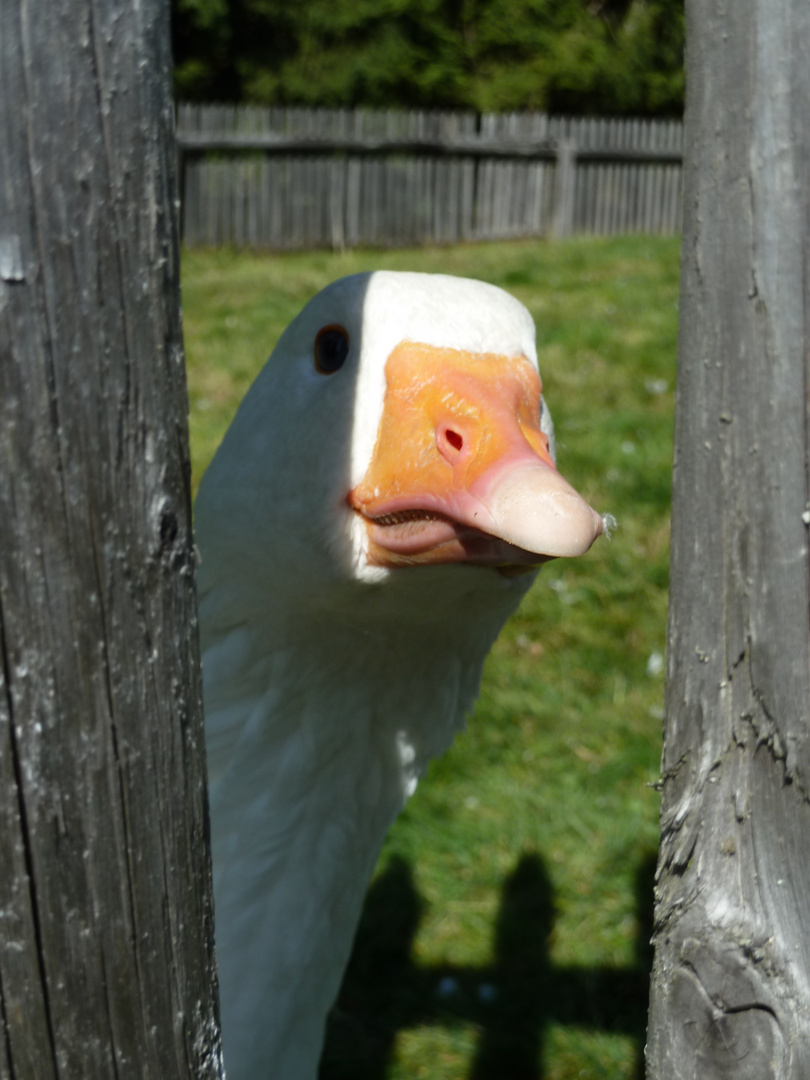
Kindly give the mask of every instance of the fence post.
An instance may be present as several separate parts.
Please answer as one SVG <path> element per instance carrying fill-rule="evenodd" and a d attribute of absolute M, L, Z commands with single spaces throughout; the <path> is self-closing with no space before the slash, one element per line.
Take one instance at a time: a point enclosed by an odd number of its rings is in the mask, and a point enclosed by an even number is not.
<path fill-rule="evenodd" d="M 807 391 L 808 325 L 807 251 L 810 238 L 810 137 L 805 120 L 810 108 L 810 21 L 806 5 L 757 0 L 732 6 L 723 0 L 687 0 L 687 94 L 684 226 L 675 438 L 666 722 L 662 763 L 661 850 L 657 873 L 655 951 L 647 1060 L 650 1079 L 803 1080 L 810 1075 L 810 751 L 810 584 Z"/>
<path fill-rule="evenodd" d="M 331 159 L 329 172 L 330 178 L 330 216 L 331 246 L 333 251 L 343 252 L 346 246 L 345 235 L 346 193 L 347 159 L 344 155 L 336 156 Z"/>
<path fill-rule="evenodd" d="M 191 507 L 186 394 L 180 306 L 168 0 L 63 0 L 58 4 L 3 4 L 0 43 L 0 561 L 0 1076 L 6 1080 L 222 1080 L 213 961 L 213 925 Z"/>
<path fill-rule="evenodd" d="M 574 221 L 574 200 L 576 177 L 576 160 L 577 150 L 575 144 L 566 138 L 557 144 L 557 154 L 552 222 L 552 234 L 556 239 L 570 235 L 573 231 Z"/>

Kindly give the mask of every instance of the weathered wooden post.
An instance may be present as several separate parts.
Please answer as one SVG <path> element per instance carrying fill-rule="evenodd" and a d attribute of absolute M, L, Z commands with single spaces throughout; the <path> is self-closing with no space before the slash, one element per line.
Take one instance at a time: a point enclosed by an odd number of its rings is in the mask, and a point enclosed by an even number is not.
<path fill-rule="evenodd" d="M 168 14 L 167 0 L 36 0 L 26 3 L 4 2 L 0 35 L 0 1077 L 14 1080 L 221 1077 L 219 1038 L 212 975 L 212 908 L 205 838 L 204 757 L 193 570 L 185 386 L 179 304 Z"/>
<path fill-rule="evenodd" d="M 560 239 L 568 236 L 573 232 L 577 157 L 576 146 L 570 139 L 562 139 L 558 144 L 556 150 L 556 171 L 555 169 L 553 216 L 551 232 L 553 237 Z"/>
<path fill-rule="evenodd" d="M 675 457 L 667 707 L 663 770 L 662 839 L 656 909 L 655 950 L 647 1071 L 653 1080 L 780 1077 L 804 1080 L 810 1075 L 810 601 L 808 469 L 810 432 L 808 420 L 810 201 L 810 7 L 802 0 L 687 0 L 687 100 L 682 293 Z"/>

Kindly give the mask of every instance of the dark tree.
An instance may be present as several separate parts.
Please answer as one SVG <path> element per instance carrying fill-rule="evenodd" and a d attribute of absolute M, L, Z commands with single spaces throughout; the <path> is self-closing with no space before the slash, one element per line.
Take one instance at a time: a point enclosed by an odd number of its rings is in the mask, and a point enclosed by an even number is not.
<path fill-rule="evenodd" d="M 803 1080 L 810 1075 L 810 615 L 808 427 L 810 184 L 810 8 L 804 0 L 687 0 L 687 104 L 681 326 L 677 401 L 667 715 L 663 761 L 662 847 L 659 865 L 648 1067 L 654 1080 L 780 1077 Z"/>
<path fill-rule="evenodd" d="M 168 0 L 7 0 L 0 30 L 0 1076 L 3 1080 L 220 1078 L 221 1072 L 212 954 L 213 930 L 208 857 L 185 388 L 179 300 Z"/>
<path fill-rule="evenodd" d="M 681 115 L 683 100 L 683 0 L 309 0 L 304 4 L 283 0 L 172 0 L 177 96 L 183 100 L 252 102 L 284 105 L 450 108 L 496 111 L 527 109 L 599 113 L 639 113 Z"/>

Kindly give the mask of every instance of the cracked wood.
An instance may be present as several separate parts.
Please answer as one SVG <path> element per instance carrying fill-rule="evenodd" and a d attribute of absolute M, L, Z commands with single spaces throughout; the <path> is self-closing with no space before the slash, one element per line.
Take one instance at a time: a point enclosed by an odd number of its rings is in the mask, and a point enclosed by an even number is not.
<path fill-rule="evenodd" d="M 168 12 L 166 0 L 67 0 L 53 5 L 24 0 L 4 7 L 0 51 L 0 1079 L 219 1078 L 221 1067 L 212 974 L 213 936 L 204 782 L 204 755 L 193 571 L 186 397 L 180 322 Z"/>
<path fill-rule="evenodd" d="M 662 839 L 656 898 L 655 955 L 648 1049 L 648 1075 L 655 1080 L 802 1079 L 810 1075 L 810 777 L 810 571 L 808 565 L 808 251 L 810 134 L 805 120 L 810 110 L 810 7 L 801 0 L 772 1 L 687 0 L 687 108 L 681 315 L 677 396 L 666 728 L 662 767 Z"/>

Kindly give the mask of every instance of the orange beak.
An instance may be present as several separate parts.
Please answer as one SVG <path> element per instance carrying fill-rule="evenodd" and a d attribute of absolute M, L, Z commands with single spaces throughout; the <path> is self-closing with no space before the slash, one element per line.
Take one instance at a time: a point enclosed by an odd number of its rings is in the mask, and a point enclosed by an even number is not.
<path fill-rule="evenodd" d="M 405 342 L 396 347 L 387 361 L 384 407 L 372 460 L 363 480 L 348 494 L 349 505 L 366 521 L 369 563 L 381 566 L 460 562 L 529 570 L 552 557 L 584 554 L 602 531 L 602 519 L 558 472 L 549 454 L 548 439 L 539 427 L 541 384 L 534 366 L 525 358 L 478 354 Z"/>

